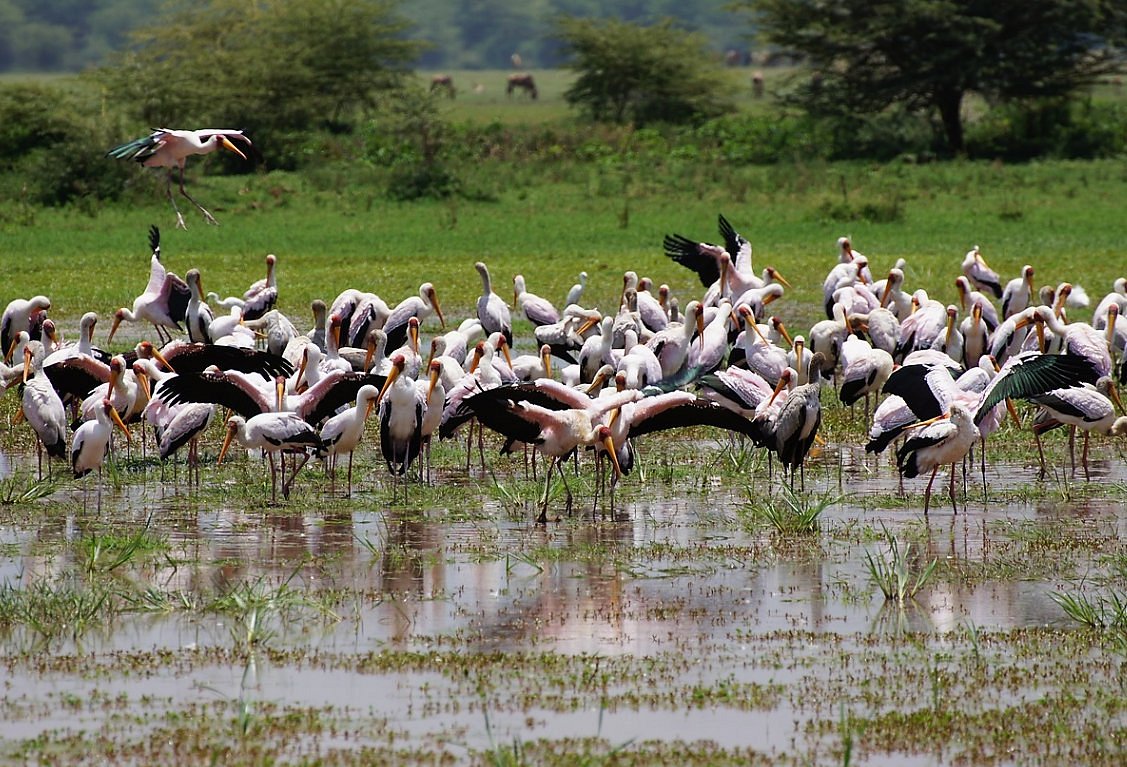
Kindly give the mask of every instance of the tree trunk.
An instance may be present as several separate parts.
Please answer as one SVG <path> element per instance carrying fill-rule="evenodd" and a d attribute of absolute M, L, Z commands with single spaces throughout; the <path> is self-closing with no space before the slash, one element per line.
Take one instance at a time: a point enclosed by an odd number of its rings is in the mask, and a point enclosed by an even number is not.
<path fill-rule="evenodd" d="M 937 95 L 936 102 L 944 129 L 948 145 L 953 154 L 960 155 L 965 152 L 965 147 L 961 111 L 961 104 L 963 96 L 963 90 L 941 93 Z"/>

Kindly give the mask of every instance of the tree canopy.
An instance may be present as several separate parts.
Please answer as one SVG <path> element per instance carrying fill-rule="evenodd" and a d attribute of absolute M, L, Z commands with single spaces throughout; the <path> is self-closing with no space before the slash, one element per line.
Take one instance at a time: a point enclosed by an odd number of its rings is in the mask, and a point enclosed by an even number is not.
<path fill-rule="evenodd" d="M 677 28 L 670 18 L 648 27 L 621 21 L 563 17 L 558 20 L 557 34 L 568 57 L 564 66 L 576 73 L 575 81 L 565 94 L 566 100 L 596 120 L 641 125 L 652 122 L 691 122 L 718 115 L 732 108 L 722 90 L 724 79 L 718 75 L 716 59 L 708 55 L 707 42 L 703 37 Z"/>
<path fill-rule="evenodd" d="M 1116 45 L 1123 42 L 1126 9 L 1122 0 L 910 0 L 877 3 L 870 0 L 738 0 L 735 5 L 750 12 L 763 37 L 771 43 L 801 54 L 809 61 L 814 75 L 806 88 L 796 92 L 796 101 L 819 113 L 875 112 L 896 104 L 912 110 L 931 110 L 940 117 L 949 149 L 956 153 L 964 150 L 963 109 L 965 96 L 974 91 L 990 101 L 1063 97 L 1120 66 Z"/>
<path fill-rule="evenodd" d="M 402 14 L 414 24 L 410 36 L 429 45 L 415 63 L 422 68 L 493 69 L 508 67 L 512 53 L 520 54 L 526 67 L 545 68 L 559 65 L 559 46 L 550 36 L 553 19 L 560 14 L 598 18 L 615 18 L 638 23 L 651 23 L 667 15 L 708 36 L 714 54 L 746 44 L 746 31 L 733 23 L 733 15 L 722 0 L 532 0 L 520 3 L 503 0 L 413 0 L 402 5 Z M 40 72 L 77 71 L 92 65 L 101 65 L 109 54 L 124 47 L 133 28 L 148 26 L 164 16 L 166 0 L 0 0 L 0 71 Z M 262 5 L 247 1 L 246 6 Z"/>
<path fill-rule="evenodd" d="M 405 37 L 409 24 L 398 12 L 398 0 L 262 0 L 250 6 L 242 0 L 212 0 L 206 3 L 180 1 L 162 21 L 136 30 L 134 49 L 115 58 L 97 74 L 112 96 L 129 105 L 139 119 L 149 126 L 242 128 L 255 137 L 269 132 L 277 145 L 285 134 L 317 129 L 342 130 L 375 104 L 379 95 L 399 86 L 422 45 Z"/>

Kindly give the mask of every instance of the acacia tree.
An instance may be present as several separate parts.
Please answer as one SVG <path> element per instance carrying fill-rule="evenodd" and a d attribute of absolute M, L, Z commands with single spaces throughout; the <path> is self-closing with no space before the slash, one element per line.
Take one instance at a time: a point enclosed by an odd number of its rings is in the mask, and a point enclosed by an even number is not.
<path fill-rule="evenodd" d="M 816 113 L 876 112 L 892 105 L 938 114 L 950 151 L 964 151 L 963 102 L 968 93 L 975 92 L 992 101 L 1064 97 L 1119 67 L 1115 45 L 1123 41 L 1125 9 L 1122 0 L 902 0 L 898 2 L 863 0 L 736 0 L 735 7 L 750 12 L 764 40 L 807 58 L 814 76 L 807 87 L 796 91 L 795 100 Z"/>
<path fill-rule="evenodd" d="M 567 61 L 564 66 L 577 74 L 576 80 L 564 95 L 569 104 L 578 107 L 595 120 L 640 125 L 653 122 L 691 122 L 720 114 L 732 108 L 723 91 L 726 80 L 704 37 L 677 29 L 669 18 L 649 27 L 615 20 L 563 17 L 558 19 L 556 36 L 562 44 Z"/>
<path fill-rule="evenodd" d="M 148 126 L 245 128 L 251 136 L 270 135 L 275 142 L 284 142 L 315 129 L 348 130 L 389 91 L 400 86 L 422 44 L 404 38 L 409 25 L 398 13 L 398 0 L 223 0 L 181 0 L 165 15 L 134 33 L 135 46 L 96 73 L 111 95 L 126 105 Z"/>

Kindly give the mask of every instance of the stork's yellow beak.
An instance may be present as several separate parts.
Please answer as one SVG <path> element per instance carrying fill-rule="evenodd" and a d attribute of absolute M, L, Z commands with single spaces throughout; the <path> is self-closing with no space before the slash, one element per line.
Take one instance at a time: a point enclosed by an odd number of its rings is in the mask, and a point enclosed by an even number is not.
<path fill-rule="evenodd" d="M 221 145 L 228 150 L 240 156 L 243 160 L 247 160 L 246 155 L 239 149 L 225 136 L 221 136 L 220 141 Z"/>

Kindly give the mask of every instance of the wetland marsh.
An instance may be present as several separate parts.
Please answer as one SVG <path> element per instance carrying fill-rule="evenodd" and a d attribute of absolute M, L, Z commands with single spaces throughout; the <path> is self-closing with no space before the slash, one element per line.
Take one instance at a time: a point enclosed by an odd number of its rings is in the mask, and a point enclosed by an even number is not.
<path fill-rule="evenodd" d="M 365 465 L 353 499 L 329 498 L 326 478 L 310 470 L 287 505 L 268 506 L 256 456 L 222 474 L 206 467 L 198 486 L 138 455 L 125 459 L 99 495 L 64 485 L 42 499 L 5 504 L 0 532 L 0 622 L 5 670 L 2 736 L 6 760 L 23 763 L 626 764 L 1116 764 L 1124 753 L 1124 628 L 1084 629 L 1061 609 L 1058 595 L 1122 595 L 1127 468 L 1115 450 L 1092 464 L 1093 482 L 1061 476 L 1037 484 L 1034 467 L 1001 460 L 988 466 L 989 503 L 973 470 L 958 515 L 938 504 L 926 520 L 918 510 L 918 487 L 899 499 L 894 467 L 852 448 L 827 445 L 810 465 L 806 496 L 788 496 L 759 462 L 731 471 L 747 455 L 706 435 L 685 445 L 686 454 L 707 451 L 716 459 L 691 466 L 652 454 L 595 517 L 583 505 L 584 473 L 575 478 L 578 509 L 545 527 L 532 524 L 540 483 L 524 476 L 518 459 L 466 475 L 456 446 L 440 447 L 441 483 L 411 488 L 408 502 L 393 505 L 382 467 Z M 901 604 L 884 599 L 866 560 L 888 558 L 890 538 L 901 543 L 902 567 L 916 574 L 937 563 L 918 594 Z M 786 501 L 820 507 L 811 531 L 780 533 L 762 509 Z M 33 490 L 34 455 L 4 453 L 6 491 Z"/>
<path fill-rule="evenodd" d="M 576 507 L 564 514 L 562 488 L 554 486 L 549 525 L 534 525 L 543 480 L 489 444 L 488 470 L 466 472 L 463 444 L 437 444 L 435 486 L 408 485 L 407 500 L 396 502 L 371 423 L 355 468 L 353 497 L 335 496 L 316 461 L 303 470 L 288 502 L 272 506 L 260 458 L 242 453 L 216 468 L 221 424 L 203 439 L 201 479 L 191 484 L 182 457 L 165 467 L 138 445 L 108 462 L 103 478 L 36 480 L 36 450 L 9 394 L 0 409 L 0 762 L 12 764 L 945 765 L 1122 764 L 1127 746 L 1127 595 L 1127 470 L 1121 441 L 1095 438 L 1089 479 L 1070 475 L 1064 437 L 1049 434 L 1050 476 L 1039 481 L 1032 437 L 1007 423 L 989 442 L 986 501 L 977 467 L 959 475 L 957 515 L 938 484 L 926 519 L 920 479 L 900 484 L 890 456 L 864 455 L 866 423 L 825 390 L 822 445 L 810 453 L 804 493 L 789 497 L 761 452 L 708 430 L 641 439 L 639 466 L 591 516 L 591 466 L 569 475 Z M 313 181 L 281 173 L 204 181 L 225 225 L 172 233 L 166 201 L 87 213 L 7 206 L 0 222 L 6 250 L 4 284 L 52 294 L 54 316 L 70 330 L 88 308 L 108 317 L 141 289 L 147 226 L 164 220 L 166 263 L 180 273 L 195 265 L 222 296 L 258 277 L 265 252 L 280 255 L 281 308 L 298 323 L 313 298 L 331 299 L 343 286 L 365 286 L 397 298 L 417 291 L 423 256 L 449 316 L 467 315 L 478 288 L 471 264 L 484 257 L 501 280 L 520 270 L 540 294 L 561 296 L 581 268 L 590 272 L 591 304 L 615 305 L 626 263 L 690 295 L 693 276 L 660 254 L 664 231 L 711 232 L 718 209 L 752 235 L 758 265 L 775 264 L 796 286 L 774 308 L 794 328 L 810 327 L 820 310 L 819 280 L 833 260 L 833 240 L 847 230 L 880 270 L 904 254 L 913 280 L 941 294 L 967 248 L 980 241 L 998 272 L 1011 276 L 1029 259 L 1047 284 L 1080 275 L 1094 297 L 1123 272 L 1122 163 L 807 166 L 696 171 L 692 195 L 651 175 L 683 171 L 675 158 L 649 176 L 625 154 L 616 165 L 558 168 L 556 180 L 513 184 L 489 204 L 457 200 L 397 206 L 334 186 L 333 166 Z M 875 204 L 897 214 L 883 221 L 864 213 Z M 887 600 L 881 586 L 915 596 Z"/>

